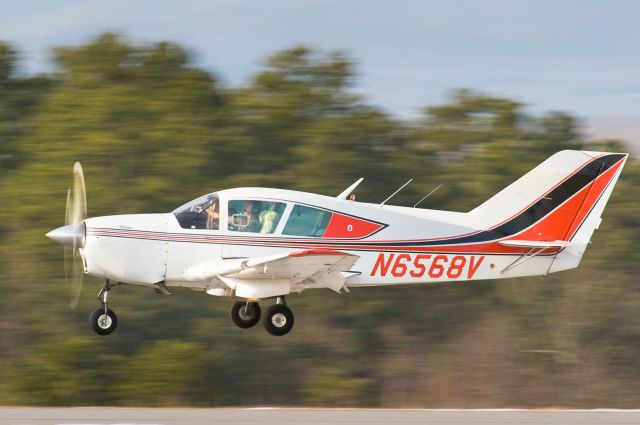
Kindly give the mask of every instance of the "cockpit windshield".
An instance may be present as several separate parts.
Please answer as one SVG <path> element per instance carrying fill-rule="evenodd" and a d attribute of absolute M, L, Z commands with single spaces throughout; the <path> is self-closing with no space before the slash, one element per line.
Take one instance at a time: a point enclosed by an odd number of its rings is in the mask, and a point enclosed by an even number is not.
<path fill-rule="evenodd" d="M 189 229 L 198 229 L 219 230 L 220 209 L 218 195 L 214 193 L 203 196 L 180 207 L 173 211 L 181 227 Z"/>

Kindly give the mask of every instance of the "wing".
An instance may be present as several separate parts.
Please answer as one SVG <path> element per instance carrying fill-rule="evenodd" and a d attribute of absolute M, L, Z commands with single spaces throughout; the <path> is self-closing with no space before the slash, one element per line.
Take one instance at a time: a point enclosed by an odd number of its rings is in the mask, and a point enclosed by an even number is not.
<path fill-rule="evenodd" d="M 300 291 L 307 288 L 329 288 L 337 292 L 344 288 L 347 278 L 358 273 L 349 271 L 359 256 L 339 251 L 322 249 L 292 251 L 268 256 L 203 262 L 190 267 L 185 273 L 186 280 L 197 281 L 212 281 L 216 279 L 222 282 L 229 288 L 234 291 L 236 296 L 248 299 L 259 299 L 277 296 Z"/>

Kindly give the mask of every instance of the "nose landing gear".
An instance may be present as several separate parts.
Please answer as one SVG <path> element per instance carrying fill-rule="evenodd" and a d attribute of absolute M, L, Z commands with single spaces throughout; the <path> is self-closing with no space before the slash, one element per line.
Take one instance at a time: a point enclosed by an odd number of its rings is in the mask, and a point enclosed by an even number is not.
<path fill-rule="evenodd" d="M 117 328 L 117 317 L 114 311 L 108 308 L 108 296 L 111 289 L 109 284 L 109 280 L 106 280 L 104 287 L 99 291 L 98 298 L 103 306 L 93 311 L 90 316 L 90 323 L 95 333 L 102 336 L 112 333 Z"/>

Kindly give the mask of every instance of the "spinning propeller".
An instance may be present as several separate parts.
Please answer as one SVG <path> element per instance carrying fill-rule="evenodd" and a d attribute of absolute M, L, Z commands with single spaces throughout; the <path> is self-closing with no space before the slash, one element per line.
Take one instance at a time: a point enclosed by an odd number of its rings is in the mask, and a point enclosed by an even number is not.
<path fill-rule="evenodd" d="M 73 187 L 68 189 L 67 198 L 65 220 L 65 226 L 56 229 L 46 234 L 46 236 L 64 246 L 65 268 L 65 281 L 71 292 L 71 308 L 75 309 L 78 303 L 83 284 L 84 268 L 79 250 L 84 247 L 85 237 L 85 229 L 84 220 L 87 214 L 86 205 L 86 193 L 83 172 L 80 163 L 76 162 L 73 167 Z"/>

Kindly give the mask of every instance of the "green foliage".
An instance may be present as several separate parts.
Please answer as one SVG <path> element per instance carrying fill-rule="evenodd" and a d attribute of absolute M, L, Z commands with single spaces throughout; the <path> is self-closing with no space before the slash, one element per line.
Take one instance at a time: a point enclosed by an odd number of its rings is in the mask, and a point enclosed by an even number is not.
<path fill-rule="evenodd" d="M 88 337 L 75 336 L 64 340 L 48 341 L 40 345 L 38 351 L 13 363 L 9 375 L 9 397 L 17 402 L 35 405 L 73 405 L 79 402 L 86 404 L 108 404 L 115 400 L 115 394 L 110 394 L 101 383 L 112 379 L 108 368 L 97 368 L 96 365 L 108 365 L 117 360 L 104 354 L 105 347 L 104 342 Z"/>
<path fill-rule="evenodd" d="M 302 389 L 304 402 L 312 405 L 323 406 L 346 407 L 357 405 L 364 406 L 373 405 L 372 400 L 370 397 L 372 384 L 371 379 L 346 376 L 338 370 L 328 367 L 322 368 L 315 368 L 309 377 L 306 379 Z"/>
<path fill-rule="evenodd" d="M 160 340 L 140 349 L 138 353 L 122 369 L 123 377 L 136 376 L 136 379 L 123 379 L 123 383 L 116 389 L 121 398 L 131 405 L 138 405 L 151 404 L 161 406 L 196 404 L 201 400 L 208 401 L 212 395 L 206 381 L 212 376 L 206 376 L 216 360 L 214 356 L 208 355 L 206 348 L 200 344 L 175 340 Z"/>
<path fill-rule="evenodd" d="M 14 73 L 15 68 L 16 64 L 16 53 L 14 49 L 6 43 L 0 42 L 0 83 L 5 84 L 10 80 Z"/>
<path fill-rule="evenodd" d="M 136 46 L 118 34 L 107 33 L 82 46 L 54 50 L 55 73 L 30 78 L 16 73 L 18 56 L 11 46 L 0 42 L 0 271 L 0 363 L 0 403 L 47 405 L 283 405 L 416 407 L 593 406 L 630 407 L 637 404 L 640 345 L 640 291 L 637 286 L 640 236 L 640 163 L 631 157 L 605 212 L 603 222 L 579 270 L 538 278 L 511 281 L 354 290 L 348 297 L 315 290 L 289 300 L 296 313 L 296 328 L 285 338 L 272 338 L 260 329 L 243 331 L 233 327 L 228 318 L 229 301 L 181 290 L 173 297 L 161 297 L 143 288 L 118 288 L 111 294 L 122 323 L 116 333 L 105 338 L 96 337 L 85 323 L 100 282 L 88 277 L 78 312 L 68 312 L 61 249 L 42 235 L 62 223 L 72 163 L 82 161 L 87 181 L 89 215 L 168 211 L 201 194 L 233 186 L 275 186 L 335 195 L 361 176 L 367 178 L 358 190 L 358 200 L 378 202 L 412 176 L 415 182 L 393 199 L 396 204 L 411 205 L 439 184 L 446 185 L 421 204 L 426 208 L 470 210 L 556 151 L 566 149 L 626 151 L 622 141 L 584 141 L 575 118 L 560 111 L 537 117 L 527 115 L 519 102 L 464 89 L 453 92 L 447 104 L 428 107 L 418 122 L 404 122 L 381 112 L 353 93 L 354 65 L 344 54 L 299 46 L 273 54 L 246 87 L 226 88 L 211 73 L 194 67 L 188 50 L 169 42 Z"/>

